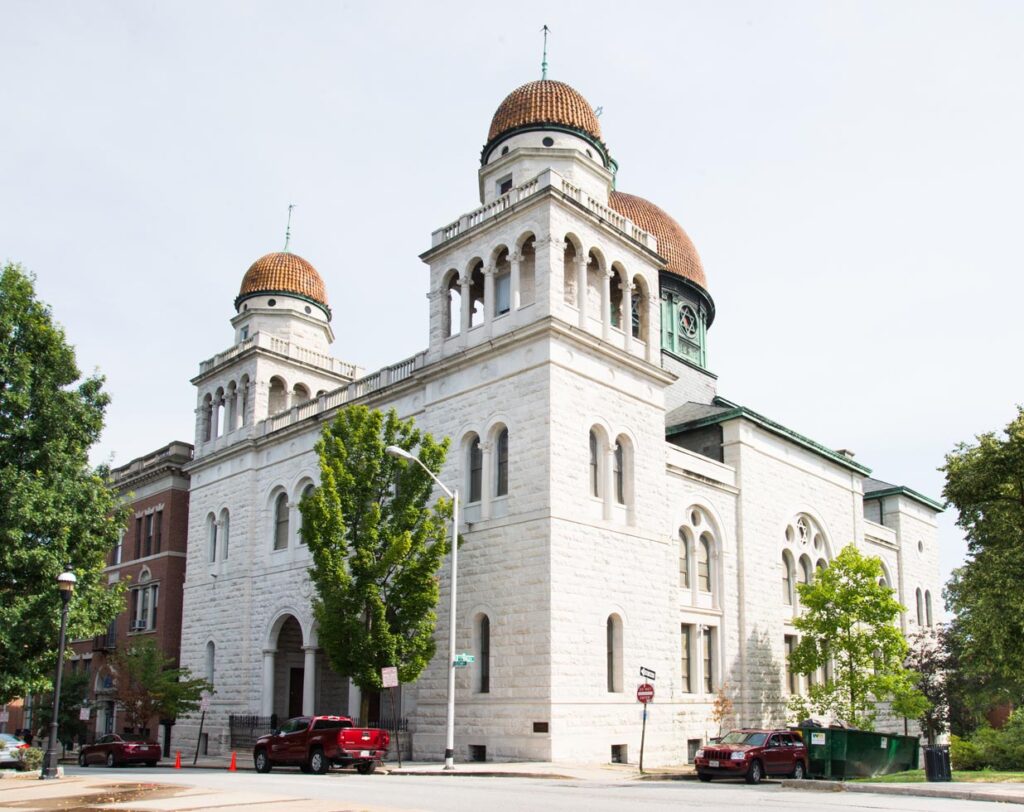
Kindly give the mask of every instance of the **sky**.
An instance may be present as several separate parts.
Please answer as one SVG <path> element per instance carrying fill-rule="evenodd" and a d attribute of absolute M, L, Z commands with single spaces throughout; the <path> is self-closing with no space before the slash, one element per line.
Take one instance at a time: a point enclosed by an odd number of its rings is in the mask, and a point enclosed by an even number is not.
<path fill-rule="evenodd" d="M 295 203 L 291 248 L 320 270 L 334 311 L 335 355 L 372 370 L 412 355 L 427 346 L 427 267 L 419 259 L 434 230 L 479 205 L 476 172 L 491 117 L 506 93 L 540 75 L 542 24 L 550 26 L 549 77 L 570 83 L 601 111 L 601 130 L 620 166 L 617 188 L 653 200 L 683 225 L 700 252 L 718 313 L 709 334 L 709 366 L 719 377 L 719 393 L 831 447 L 852 449 L 875 476 L 941 498 L 943 457 L 958 443 L 1007 425 L 1023 398 L 1017 352 L 1024 342 L 1021 225 L 1024 164 L 1024 3 L 1010 2 L 520 2 L 514 4 L 355 2 L 0 2 L 0 261 L 18 261 L 37 276 L 37 291 L 64 327 L 84 373 L 101 372 L 113 401 L 93 461 L 122 464 L 176 439 L 193 440 L 197 365 L 233 343 L 230 318 L 243 273 L 257 257 L 283 247 L 287 205 Z M 963 560 L 965 546 L 951 510 L 939 519 L 943 577 Z"/>

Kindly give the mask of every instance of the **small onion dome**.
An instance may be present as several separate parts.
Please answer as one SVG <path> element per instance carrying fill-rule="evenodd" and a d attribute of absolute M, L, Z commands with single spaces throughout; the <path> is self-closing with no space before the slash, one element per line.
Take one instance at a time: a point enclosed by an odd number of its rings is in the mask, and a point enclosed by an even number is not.
<path fill-rule="evenodd" d="M 658 253 L 667 260 L 664 270 L 686 279 L 707 291 L 707 281 L 701 261 L 695 246 L 681 226 L 669 215 L 656 205 L 640 197 L 612 190 L 609 201 L 610 207 L 656 238 Z"/>
<path fill-rule="evenodd" d="M 492 119 L 482 157 L 482 163 L 486 163 L 487 157 L 498 140 L 515 132 L 550 129 L 567 131 L 580 136 L 589 141 L 597 148 L 608 163 L 607 148 L 602 141 L 599 121 L 592 107 L 580 93 L 567 84 L 552 80 L 543 79 L 524 84 L 510 93 L 499 106 Z"/>
<path fill-rule="evenodd" d="M 320 275 L 309 262 L 295 254 L 288 252 L 275 252 L 263 256 L 254 262 L 244 275 L 238 297 L 234 300 L 236 309 L 245 300 L 257 295 L 278 294 L 300 298 L 320 307 L 329 319 L 331 315 L 327 300 L 325 285 Z"/>

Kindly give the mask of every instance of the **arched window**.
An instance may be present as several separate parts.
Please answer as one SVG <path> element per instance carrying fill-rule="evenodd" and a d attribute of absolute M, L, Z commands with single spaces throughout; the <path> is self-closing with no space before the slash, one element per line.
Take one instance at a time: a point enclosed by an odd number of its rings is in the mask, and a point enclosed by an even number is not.
<path fill-rule="evenodd" d="M 679 585 L 683 588 L 689 589 L 691 585 L 690 580 L 689 558 L 690 556 L 690 538 L 687 530 L 681 528 L 679 532 L 680 543 L 679 560 Z"/>
<path fill-rule="evenodd" d="M 802 555 L 799 562 L 800 564 L 799 577 L 800 583 L 806 585 L 811 583 L 813 576 L 813 568 L 810 559 L 807 555 Z"/>
<path fill-rule="evenodd" d="M 608 617 L 606 627 L 606 664 L 607 692 L 612 693 L 622 692 L 622 646 L 623 640 L 621 619 L 617 614 L 613 614 Z"/>
<path fill-rule="evenodd" d="M 495 496 L 506 496 L 508 493 L 508 429 L 504 427 L 497 436 L 496 449 L 496 461 Z"/>
<path fill-rule="evenodd" d="M 827 568 L 827 563 L 824 558 L 819 558 L 816 564 L 816 569 L 819 573 Z"/>
<path fill-rule="evenodd" d="M 624 449 L 621 442 L 617 442 L 615 446 L 613 457 L 613 475 L 615 499 L 618 504 L 625 504 L 624 475 L 625 462 L 624 457 Z"/>
<path fill-rule="evenodd" d="M 700 592 L 711 593 L 711 538 L 706 534 L 701 534 L 697 548 L 697 572 L 698 588 Z"/>
<path fill-rule="evenodd" d="M 793 558 L 791 554 L 788 550 L 784 550 L 782 554 L 783 576 L 782 574 L 783 597 L 784 604 L 792 606 L 793 602 L 793 579 L 794 571 Z"/>
<path fill-rule="evenodd" d="M 230 531 L 230 517 L 229 512 L 226 508 L 221 511 L 220 518 L 220 526 L 219 533 L 220 537 L 221 559 L 227 560 L 229 553 Z"/>
<path fill-rule="evenodd" d="M 622 329 L 623 325 L 622 320 L 622 309 L 624 285 L 624 273 L 619 266 L 613 265 L 609 288 L 610 298 L 610 322 L 612 326 Z"/>
<path fill-rule="evenodd" d="M 275 500 L 274 515 L 274 550 L 281 550 L 286 549 L 288 545 L 289 523 L 289 511 L 287 495 L 283 492 L 278 494 Z"/>
<path fill-rule="evenodd" d="M 445 337 L 450 337 L 458 334 L 461 329 L 461 318 L 462 298 L 460 280 L 458 272 L 452 269 L 449 274 L 443 288 L 443 317 L 444 321 L 443 332 Z"/>
<path fill-rule="evenodd" d="M 601 492 L 599 470 L 599 454 L 600 446 L 596 432 L 591 430 L 589 436 L 589 465 L 590 487 L 591 496 L 600 497 Z"/>
<path fill-rule="evenodd" d="M 490 623 L 489 618 L 485 613 L 478 617 L 478 648 L 477 659 L 479 679 L 478 688 L 478 693 L 489 693 L 490 681 Z"/>
<path fill-rule="evenodd" d="M 917 621 L 918 625 L 924 625 L 924 606 L 922 590 L 919 587 L 916 591 L 916 601 Z"/>
<path fill-rule="evenodd" d="M 268 406 L 268 410 L 271 415 L 284 411 L 287 407 L 287 390 L 284 381 L 280 378 L 275 376 L 270 379 Z"/>
<path fill-rule="evenodd" d="M 207 518 L 208 554 L 208 561 L 213 564 L 216 561 L 217 553 L 217 524 L 215 516 L 211 513 Z"/>
<path fill-rule="evenodd" d="M 535 246 L 535 237 L 531 234 L 523 243 L 520 249 L 520 306 L 525 306 L 533 303 L 535 298 L 535 269 L 536 265 Z"/>
<path fill-rule="evenodd" d="M 566 304 L 574 305 L 578 305 L 577 298 L 577 250 L 575 245 L 571 240 L 567 238 L 564 245 L 563 260 L 563 280 L 564 300 Z"/>
<path fill-rule="evenodd" d="M 494 293 L 493 316 L 499 316 L 508 312 L 511 308 L 511 267 L 508 250 L 504 247 L 496 260 L 494 271 Z"/>
<path fill-rule="evenodd" d="M 205 679 L 212 687 L 215 683 L 215 645 L 213 641 L 209 641 L 206 646 L 205 667 Z"/>
<path fill-rule="evenodd" d="M 312 483 L 308 483 L 303 489 L 300 496 L 300 502 L 309 497 L 315 491 L 315 487 Z M 302 533 L 302 517 L 300 512 L 299 517 L 299 524 L 298 543 L 303 546 L 307 543 Z"/>
<path fill-rule="evenodd" d="M 477 435 L 473 435 L 468 451 L 468 463 L 469 481 L 468 486 L 469 502 L 477 502 L 481 500 L 482 490 L 483 457 L 480 440 Z"/>
<path fill-rule="evenodd" d="M 223 388 L 218 388 L 214 396 L 213 406 L 214 412 L 213 424 L 214 432 L 214 437 L 219 437 L 223 436 L 226 430 L 225 407 L 225 396 Z"/>
<path fill-rule="evenodd" d="M 202 423 L 201 434 L 203 441 L 207 442 L 211 440 L 212 432 L 212 398 L 209 393 L 203 398 L 201 418 Z"/>
<path fill-rule="evenodd" d="M 250 384 L 248 375 L 243 375 L 239 383 L 240 397 L 240 406 L 239 425 L 243 426 L 248 425 L 249 421 L 248 413 L 249 407 L 249 394 Z"/>
<path fill-rule="evenodd" d="M 470 327 L 474 327 L 484 323 L 485 305 L 484 299 L 485 293 L 483 261 L 477 261 L 470 274 L 469 304 L 470 308 Z"/>
<path fill-rule="evenodd" d="M 933 627 L 932 605 L 930 591 L 926 590 L 924 594 L 925 602 L 925 616 L 927 627 Z"/>
<path fill-rule="evenodd" d="M 294 385 L 293 390 L 292 405 L 296 405 L 308 401 L 310 398 L 310 389 L 302 383 Z"/>

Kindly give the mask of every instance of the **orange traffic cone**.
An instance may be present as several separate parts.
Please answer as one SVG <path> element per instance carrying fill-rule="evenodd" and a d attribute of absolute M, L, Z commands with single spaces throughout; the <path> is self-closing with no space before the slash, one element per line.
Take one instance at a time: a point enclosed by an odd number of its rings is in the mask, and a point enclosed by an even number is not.
<path fill-rule="evenodd" d="M 228 768 L 229 771 L 237 771 L 236 762 L 236 752 L 233 751 L 231 754 L 230 764 Z"/>
<path fill-rule="evenodd" d="M 177 769 L 181 769 L 181 751 L 176 751 L 175 763 L 174 768 Z"/>

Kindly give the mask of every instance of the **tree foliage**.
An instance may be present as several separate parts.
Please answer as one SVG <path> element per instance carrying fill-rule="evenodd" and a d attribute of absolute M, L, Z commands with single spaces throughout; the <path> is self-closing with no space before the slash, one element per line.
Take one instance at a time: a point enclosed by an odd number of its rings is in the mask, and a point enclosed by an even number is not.
<path fill-rule="evenodd" d="M 125 726 L 139 732 L 145 730 L 153 718 L 172 719 L 198 709 L 203 691 L 212 692 L 212 686 L 204 679 L 193 678 L 189 669 L 173 667 L 174 658 L 165 655 L 151 639 L 143 639 L 117 649 L 111 659 L 114 693 L 124 712 Z"/>
<path fill-rule="evenodd" d="M 905 667 L 914 674 L 914 691 L 909 694 L 897 696 L 893 703 L 893 711 L 904 717 L 916 720 L 929 743 L 934 743 L 937 736 L 947 730 L 949 717 L 948 674 L 949 670 L 949 653 L 944 642 L 945 638 L 944 629 L 938 628 L 922 628 L 910 637 L 907 657 L 904 662 Z"/>
<path fill-rule="evenodd" d="M 944 471 L 947 479 L 942 496 L 958 510 L 957 524 L 964 530 L 968 546 L 967 562 L 954 572 L 945 592 L 947 607 L 954 613 L 963 649 L 963 665 L 988 681 L 1003 682 L 1017 700 L 1024 694 L 1024 602 L 1019 599 L 1021 584 L 1024 580 L 1024 407 L 1018 407 L 1016 416 L 1007 426 L 1002 436 L 992 432 L 977 436 L 974 444 L 960 443 L 945 459 Z"/>
<path fill-rule="evenodd" d="M 415 681 L 435 653 L 436 606 L 439 598 L 438 572 L 449 549 L 448 524 L 452 510 L 451 501 L 441 498 L 430 507 L 434 483 L 420 465 L 386 455 L 385 448 L 393 444 L 411 452 L 433 473 L 439 471 L 447 455 L 448 439 L 440 443 L 416 429 L 412 420 L 400 421 L 393 409 L 386 414 L 360 406 L 344 408 L 326 428 L 316 446 L 320 462 L 320 485 L 300 503 L 303 537 L 314 559 L 309 573 L 317 591 L 313 607 L 318 626 L 319 642 L 336 672 L 351 677 L 364 692 L 381 688 L 380 668 L 397 665 L 401 683 Z"/>
<path fill-rule="evenodd" d="M 831 664 L 831 677 L 810 686 L 807 698 L 795 696 L 790 708 L 798 715 L 812 712 L 837 718 L 862 729 L 872 729 L 877 713 L 877 702 L 898 700 L 907 708 L 914 699 L 913 674 L 903 666 L 909 647 L 895 621 L 904 607 L 895 599 L 892 589 L 884 584 L 880 558 L 863 556 L 854 545 L 847 545 L 826 569 L 818 571 L 813 583 L 797 585 L 797 589 L 804 612 L 794 619 L 794 625 L 803 635 L 788 660 L 794 672 L 809 674 L 824 670 Z"/>
<path fill-rule="evenodd" d="M 16 265 L 6 265 L 0 274 L 0 703 L 47 687 L 55 664 L 61 607 L 55 578 L 69 565 L 79 579 L 69 618 L 69 638 L 91 637 L 104 629 L 123 604 L 123 587 L 108 588 L 101 576 L 107 553 L 114 547 L 127 517 L 103 470 L 91 470 L 87 452 L 99 437 L 108 400 L 98 374 L 81 379 L 72 347 L 67 344 L 63 330 L 53 322 L 50 310 L 36 298 L 33 278 Z"/>
<path fill-rule="evenodd" d="M 58 733 L 61 741 L 68 741 L 82 725 L 79 719 L 80 710 L 88 697 L 90 685 L 90 677 L 88 673 L 74 672 L 65 672 L 62 677 L 60 704 L 58 716 Z M 34 707 L 33 722 L 37 730 L 42 730 L 46 736 L 52 717 L 53 691 L 41 695 L 39 704 Z"/>

